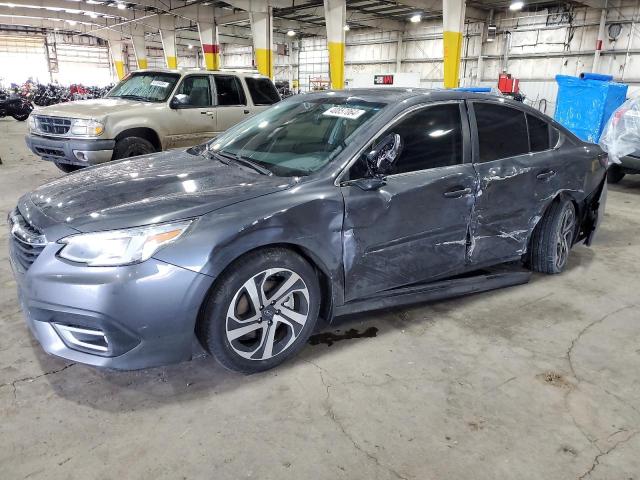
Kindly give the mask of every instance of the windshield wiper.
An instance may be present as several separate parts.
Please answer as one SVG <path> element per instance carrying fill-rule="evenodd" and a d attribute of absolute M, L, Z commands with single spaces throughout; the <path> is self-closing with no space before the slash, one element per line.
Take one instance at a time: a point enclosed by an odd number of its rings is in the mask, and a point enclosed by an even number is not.
<path fill-rule="evenodd" d="M 129 94 L 126 94 L 122 95 L 118 95 L 118 97 L 122 98 L 135 100 L 142 101 L 148 101 L 150 100 L 146 97 L 141 96 L 139 95 Z"/>
<path fill-rule="evenodd" d="M 238 155 L 227 152 L 222 152 L 220 151 L 215 153 L 221 157 L 229 159 L 253 169 L 259 173 L 268 176 L 272 176 L 273 172 L 254 161 L 245 157 L 238 156 Z"/>

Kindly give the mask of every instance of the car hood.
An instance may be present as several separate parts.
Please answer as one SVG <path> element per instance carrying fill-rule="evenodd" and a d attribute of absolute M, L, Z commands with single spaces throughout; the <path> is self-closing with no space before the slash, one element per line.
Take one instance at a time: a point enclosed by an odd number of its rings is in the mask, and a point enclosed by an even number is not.
<path fill-rule="evenodd" d="M 54 105 L 43 107 L 39 107 L 33 112 L 36 114 L 63 117 L 89 119 L 94 119 L 99 120 L 104 117 L 115 112 L 120 112 L 134 107 L 149 108 L 153 108 L 163 104 L 136 101 L 117 98 L 101 98 L 99 99 L 83 100 L 61 103 Z"/>
<path fill-rule="evenodd" d="M 242 201 L 286 189 L 295 183 L 295 179 L 266 176 L 234 164 L 227 165 L 216 160 L 190 154 L 185 151 L 171 151 L 114 162 L 82 170 L 44 185 L 22 198 L 24 203 L 33 205 L 55 223 L 62 223 L 69 227 L 83 232 L 136 226 L 193 217 Z"/>

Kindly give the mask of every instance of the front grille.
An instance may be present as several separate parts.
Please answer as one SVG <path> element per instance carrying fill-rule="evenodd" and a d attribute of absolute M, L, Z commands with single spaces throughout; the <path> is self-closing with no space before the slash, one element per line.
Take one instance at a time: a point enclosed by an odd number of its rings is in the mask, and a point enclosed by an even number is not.
<path fill-rule="evenodd" d="M 46 245 L 46 238 L 41 232 L 32 225 L 31 226 L 16 208 L 9 216 L 10 236 L 10 247 L 12 256 L 21 267 L 26 271 L 34 262 L 43 250 Z"/>
<path fill-rule="evenodd" d="M 37 153 L 41 156 L 60 157 L 64 158 L 65 154 L 64 150 L 59 149 L 51 148 L 36 147 L 35 149 Z"/>
<path fill-rule="evenodd" d="M 71 119 L 38 115 L 35 116 L 37 129 L 40 133 L 55 135 L 64 135 L 69 132 L 71 125 Z"/>

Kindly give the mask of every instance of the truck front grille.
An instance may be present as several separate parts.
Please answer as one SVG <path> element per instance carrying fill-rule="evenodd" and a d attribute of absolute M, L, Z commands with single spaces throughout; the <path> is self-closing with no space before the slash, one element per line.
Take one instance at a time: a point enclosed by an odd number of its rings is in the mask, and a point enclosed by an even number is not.
<path fill-rule="evenodd" d="M 71 119 L 38 115 L 35 116 L 37 130 L 41 133 L 55 135 L 64 135 L 69 132 L 71 125 Z"/>

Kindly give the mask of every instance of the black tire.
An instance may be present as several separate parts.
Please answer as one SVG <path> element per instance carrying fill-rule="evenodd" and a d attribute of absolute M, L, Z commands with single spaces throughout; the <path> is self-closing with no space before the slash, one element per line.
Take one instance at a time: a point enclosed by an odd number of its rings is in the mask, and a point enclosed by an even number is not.
<path fill-rule="evenodd" d="M 117 141 L 113 152 L 112 160 L 121 159 L 143 155 L 151 154 L 156 152 L 156 150 L 151 142 L 143 138 L 134 136 L 124 138 Z"/>
<path fill-rule="evenodd" d="M 70 173 L 78 170 L 84 168 L 83 166 L 70 164 L 59 162 L 54 162 L 55 165 L 62 171 L 66 173 Z"/>
<path fill-rule="evenodd" d="M 227 369 L 248 374 L 259 372 L 275 367 L 297 353 L 306 344 L 316 325 L 320 304 L 320 288 L 318 278 L 313 267 L 299 255 L 285 248 L 268 248 L 249 253 L 236 261 L 224 272 L 210 294 L 202 317 L 197 328 L 197 334 L 204 347 Z M 250 283 L 258 288 L 253 292 L 261 300 L 266 297 L 266 305 L 253 308 L 247 288 Z M 237 338 L 229 338 L 241 325 L 252 330 Z M 293 320 L 292 314 L 300 315 L 297 310 L 302 311 L 307 320 L 302 324 Z M 291 275 L 278 278 L 278 273 L 287 272 L 298 274 L 299 279 Z M 266 270 L 279 272 L 271 277 L 264 274 Z M 245 307 L 243 320 L 238 312 L 241 306 Z M 284 288 L 287 282 L 293 282 L 288 289 Z M 282 296 L 275 295 L 284 287 Z M 270 301 L 275 298 L 277 302 L 273 305 Z M 262 278 L 261 285 L 255 281 Z M 306 290 L 308 297 L 303 294 Z M 231 311 L 233 316 L 228 316 Z"/>
<path fill-rule="evenodd" d="M 12 115 L 14 119 L 21 122 L 26 120 L 29 117 L 30 113 L 31 112 L 26 112 L 28 113 L 18 114 L 14 114 Z"/>
<path fill-rule="evenodd" d="M 530 267 L 535 271 L 550 274 L 557 274 L 562 272 L 566 267 L 569 255 L 575 236 L 577 222 L 575 209 L 572 202 L 564 200 L 555 200 L 534 230 L 531 241 L 530 250 Z"/>
<path fill-rule="evenodd" d="M 621 181 L 625 177 L 625 173 L 619 165 L 610 165 L 607 172 L 607 182 L 611 184 L 615 184 Z"/>

